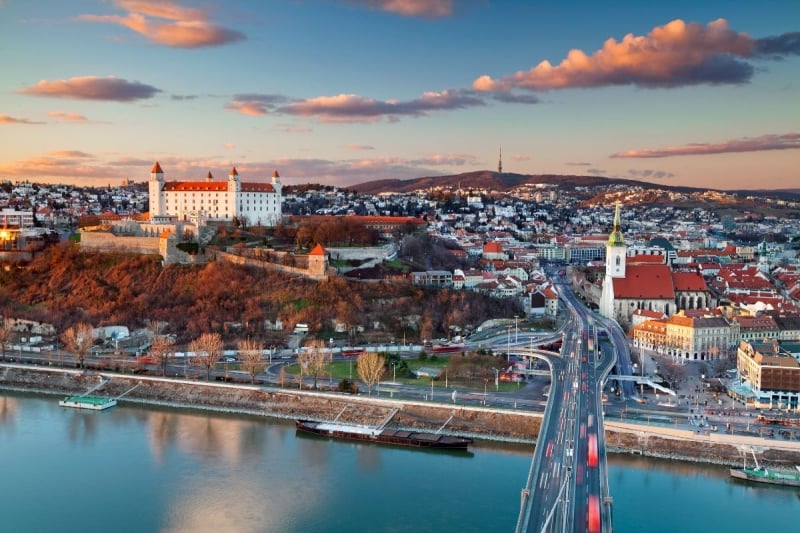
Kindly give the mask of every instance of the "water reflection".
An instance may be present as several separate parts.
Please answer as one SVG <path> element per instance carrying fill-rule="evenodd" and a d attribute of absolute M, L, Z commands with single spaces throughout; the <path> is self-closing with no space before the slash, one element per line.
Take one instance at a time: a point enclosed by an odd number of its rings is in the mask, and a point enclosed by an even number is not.
<path fill-rule="evenodd" d="M 9 427 L 5 429 L 9 429 L 13 427 L 18 406 L 16 399 L 11 397 L 0 397 L 0 425 L 7 426 Z"/>

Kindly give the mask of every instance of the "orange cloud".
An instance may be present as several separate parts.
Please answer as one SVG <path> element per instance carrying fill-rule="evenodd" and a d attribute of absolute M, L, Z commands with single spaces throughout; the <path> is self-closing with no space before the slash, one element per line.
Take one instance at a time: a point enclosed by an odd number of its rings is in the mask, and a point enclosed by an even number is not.
<path fill-rule="evenodd" d="M 29 119 L 12 117 L 4 114 L 0 114 L 0 124 L 25 124 L 29 125 L 36 124 L 44 124 L 44 122 L 33 121 Z"/>
<path fill-rule="evenodd" d="M 473 82 L 473 88 L 479 91 L 506 92 L 515 89 L 538 91 L 576 87 L 596 87 L 618 85 L 634 85 L 644 87 L 671 87 L 698 84 L 746 83 L 755 70 L 744 60 L 759 52 L 762 44 L 743 33 L 732 31 L 724 19 L 714 20 L 706 26 L 677 19 L 665 25 L 656 27 L 646 36 L 627 35 L 619 42 L 612 38 L 607 40 L 601 49 L 589 55 L 575 48 L 556 66 L 545 60 L 529 70 L 496 79 L 484 74 Z"/>
<path fill-rule="evenodd" d="M 150 98 L 161 91 L 154 87 L 137 82 L 132 82 L 111 76 L 103 78 L 91 76 L 75 77 L 66 80 L 42 80 L 32 87 L 18 89 L 17 93 L 35 96 L 78 99 L 83 100 L 93 100 L 126 102 Z"/>
<path fill-rule="evenodd" d="M 118 24 L 138 33 L 153 42 L 166 46 L 184 48 L 197 48 L 222 45 L 244 40 L 246 35 L 238 31 L 219 26 L 209 21 L 207 13 L 203 9 L 188 8 L 169 1 L 153 0 L 117 0 L 113 2 L 122 10 L 127 11 L 127 15 L 82 15 L 77 18 L 84 21 Z"/>
<path fill-rule="evenodd" d="M 89 120 L 85 116 L 77 113 L 71 112 L 49 112 L 48 116 L 58 119 L 70 122 L 86 122 Z"/>
<path fill-rule="evenodd" d="M 348 144 L 347 147 L 350 150 L 372 150 L 376 149 L 374 147 L 369 145 L 353 144 Z"/>
<path fill-rule="evenodd" d="M 705 143 L 694 143 L 681 146 L 656 149 L 630 150 L 613 154 L 609 157 L 616 158 L 657 158 L 692 155 L 703 155 L 777 150 L 800 149 L 800 133 L 788 133 L 786 134 L 769 134 L 758 137 L 737 139 L 715 144 Z"/>
<path fill-rule="evenodd" d="M 454 11 L 454 0 L 351 0 L 352 2 L 362 4 L 368 7 L 403 16 L 412 17 L 435 18 L 444 17 L 452 15 Z"/>

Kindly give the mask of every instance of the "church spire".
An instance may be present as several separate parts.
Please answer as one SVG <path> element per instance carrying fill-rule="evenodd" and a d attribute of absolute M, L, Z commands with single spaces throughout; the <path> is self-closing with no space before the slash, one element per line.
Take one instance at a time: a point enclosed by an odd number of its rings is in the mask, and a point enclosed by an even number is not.
<path fill-rule="evenodd" d="M 624 246 L 624 241 L 621 230 L 620 217 L 620 207 L 621 203 L 617 200 L 613 224 L 613 228 L 611 233 L 608 239 L 608 246 Z"/>
<path fill-rule="evenodd" d="M 498 173 L 501 174 L 503 173 L 502 164 L 502 146 L 500 146 L 499 154 L 498 167 Z"/>

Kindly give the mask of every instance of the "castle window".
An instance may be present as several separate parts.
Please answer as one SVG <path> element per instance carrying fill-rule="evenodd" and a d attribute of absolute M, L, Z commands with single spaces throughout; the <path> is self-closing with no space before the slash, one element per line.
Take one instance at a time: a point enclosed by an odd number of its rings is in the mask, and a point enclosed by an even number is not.
<path fill-rule="evenodd" d="M 616 258 L 616 265 L 619 266 L 620 266 L 621 262 L 621 259 L 618 255 Z"/>

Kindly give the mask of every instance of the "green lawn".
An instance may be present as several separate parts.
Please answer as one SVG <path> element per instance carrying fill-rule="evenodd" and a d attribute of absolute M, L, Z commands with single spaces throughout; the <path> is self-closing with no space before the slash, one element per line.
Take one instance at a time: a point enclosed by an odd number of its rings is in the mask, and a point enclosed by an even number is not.
<path fill-rule="evenodd" d="M 347 379 L 358 380 L 356 357 L 348 361 L 337 361 L 328 365 L 328 370 L 319 377 L 338 380 Z M 448 389 L 483 391 L 483 383 L 476 380 L 470 385 L 445 378 L 445 374 L 439 379 L 434 381 L 434 389 L 444 389 L 447 380 Z M 427 360 L 411 359 L 405 359 L 410 371 L 420 367 L 437 368 L 444 369 L 448 363 L 448 357 L 439 357 L 435 359 L 427 358 Z M 402 376 L 398 374 L 396 382 L 405 385 L 416 385 L 421 387 L 430 388 L 432 381 L 428 378 L 417 378 L 410 376 Z M 525 383 L 518 383 L 500 382 L 497 391 L 502 392 L 510 392 L 518 390 Z M 288 375 L 296 375 L 299 370 L 299 366 L 295 363 L 285 366 Z M 393 375 L 390 368 L 384 375 L 381 381 L 385 382 L 393 380 Z M 495 391 L 494 379 L 491 379 L 487 385 L 488 390 Z"/>

